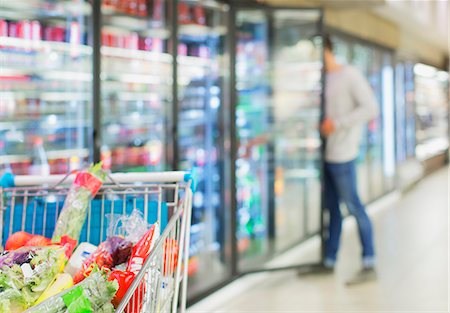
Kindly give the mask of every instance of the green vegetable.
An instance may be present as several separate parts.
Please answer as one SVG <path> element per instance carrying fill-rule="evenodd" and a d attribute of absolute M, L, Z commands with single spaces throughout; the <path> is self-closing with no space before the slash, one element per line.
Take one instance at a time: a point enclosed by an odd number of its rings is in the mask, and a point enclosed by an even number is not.
<path fill-rule="evenodd" d="M 21 312 L 28 307 L 32 306 L 43 292 L 53 281 L 60 270 L 61 262 L 64 258 L 64 249 L 53 247 L 43 247 L 39 248 L 28 248 L 33 250 L 31 262 L 21 265 L 30 267 L 26 276 L 27 271 L 23 270 L 17 263 L 10 266 L 3 266 L 0 270 L 0 307 L 3 311 L 0 312 L 13 312 L 17 311 Z"/>
<path fill-rule="evenodd" d="M 13 313 L 18 312 L 22 312 L 27 308 L 28 304 L 24 297 L 22 295 L 18 290 L 14 289 L 8 289 L 0 294 L 0 312 L 8 312 Z"/>
<path fill-rule="evenodd" d="M 106 178 L 106 173 L 102 168 L 102 162 L 92 165 L 86 171 L 78 173 L 73 184 L 72 185 L 65 200 L 63 208 L 56 224 L 52 239 L 53 242 L 59 242 L 62 236 L 66 235 L 78 241 L 84 223 L 86 219 L 87 209 L 91 200 L 97 192 Z"/>
<path fill-rule="evenodd" d="M 116 281 L 108 281 L 106 272 L 101 271 L 97 271 L 80 283 L 67 291 L 57 295 L 26 311 L 26 313 L 93 313 L 110 313 L 115 311 L 110 302 L 118 289 L 118 285 Z"/>
<path fill-rule="evenodd" d="M 103 182 L 106 180 L 107 174 L 103 168 L 102 169 L 103 163 L 102 161 L 95 164 L 91 164 L 87 171 L 96 177 Z"/>

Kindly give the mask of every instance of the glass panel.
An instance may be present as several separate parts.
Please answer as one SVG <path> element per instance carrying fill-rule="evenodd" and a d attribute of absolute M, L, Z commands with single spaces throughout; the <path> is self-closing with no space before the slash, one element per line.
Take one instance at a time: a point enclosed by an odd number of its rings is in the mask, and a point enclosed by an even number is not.
<path fill-rule="evenodd" d="M 448 94 L 448 73 L 427 65 L 421 64 L 414 65 L 415 81 L 415 92 L 416 114 L 417 125 L 416 126 L 416 138 L 417 142 L 416 155 L 420 160 L 424 160 L 442 153 L 448 149 L 448 109 L 449 105 Z"/>
<path fill-rule="evenodd" d="M 318 130 L 320 111 L 321 77 L 321 45 L 320 38 L 316 43 L 317 28 L 320 15 L 318 11 L 284 10 L 276 10 L 272 13 L 248 10 L 238 13 L 237 78 L 238 103 L 236 120 L 239 145 L 237 168 L 238 238 L 239 268 L 243 271 L 260 266 L 272 255 L 297 243 L 308 234 L 319 230 L 320 220 L 320 140 Z M 273 43 L 269 42 L 269 34 L 273 35 Z"/>
<path fill-rule="evenodd" d="M 384 189 L 385 192 L 391 191 L 394 187 L 395 171 L 395 137 L 396 135 L 394 127 L 395 123 L 394 110 L 395 110 L 394 103 L 394 72 L 392 64 L 392 55 L 387 52 L 383 54 L 382 84 L 383 103 L 382 101 L 383 135 L 382 141 L 383 145 L 383 163 Z"/>
<path fill-rule="evenodd" d="M 406 135 L 406 126 L 407 122 L 406 117 L 406 108 L 405 67 L 404 63 L 398 63 L 395 68 L 395 134 L 396 156 L 396 162 L 400 164 L 407 159 L 407 152 L 406 148 L 407 144 Z"/>
<path fill-rule="evenodd" d="M 411 158 L 415 157 L 416 137 L 415 104 L 415 97 L 414 92 L 415 88 L 414 83 L 414 70 L 413 72 L 414 65 L 410 62 L 405 62 L 405 102 L 406 110 L 405 114 L 406 122 L 406 149 L 407 157 Z"/>
<path fill-rule="evenodd" d="M 268 26 L 266 14 L 262 11 L 240 11 L 237 15 L 236 85 L 238 96 L 236 115 L 237 133 L 239 145 L 238 156 L 236 163 L 237 213 L 237 231 L 238 251 L 241 259 L 250 259 L 257 255 L 268 253 L 268 238 L 267 223 L 269 200 L 269 160 L 269 144 L 264 140 L 257 140 L 263 137 L 269 128 L 270 96 Z"/>
<path fill-rule="evenodd" d="M 346 64 L 350 63 L 351 57 L 351 45 L 346 41 L 338 37 L 333 37 L 333 47 L 335 56 L 337 60 L 340 64 Z"/>
<path fill-rule="evenodd" d="M 321 142 L 318 129 L 321 107 L 321 80 L 322 58 L 321 40 L 316 36 L 319 16 L 319 11 L 302 11 L 280 10 L 275 12 L 274 18 L 273 85 L 273 92 L 271 117 L 273 125 L 274 169 L 275 192 L 274 219 L 275 249 L 279 251 L 295 244 L 309 233 L 319 230 L 320 212 L 320 180 L 321 156 L 320 152 Z"/>
<path fill-rule="evenodd" d="M 178 6 L 179 30 L 178 62 L 179 68 L 179 128 L 178 128 L 180 168 L 189 170 L 195 167 L 196 171 L 197 187 L 193 200 L 193 209 L 190 252 L 189 281 L 190 286 L 188 292 L 191 296 L 207 289 L 228 277 L 230 272 L 229 253 L 229 242 L 225 232 L 229 225 L 225 200 L 227 171 L 224 150 L 223 126 L 226 120 L 226 116 L 229 70 L 228 53 L 226 45 L 228 7 L 217 2 L 181 1 Z"/>
<path fill-rule="evenodd" d="M 371 66 L 368 78 L 371 85 L 375 93 L 379 107 L 379 113 L 378 117 L 369 122 L 368 128 L 369 134 L 368 132 L 369 149 L 368 154 L 370 162 L 370 172 L 369 176 L 370 182 L 370 200 L 374 200 L 379 197 L 384 193 L 383 157 L 383 125 L 382 123 L 385 113 L 382 106 L 383 102 L 382 75 L 382 69 L 383 65 L 382 60 L 382 54 L 380 50 L 373 48 L 369 48 L 371 56 Z"/>
<path fill-rule="evenodd" d="M 166 1 L 122 1 L 102 0 L 102 7 L 101 59 L 102 129 L 102 145 L 101 156 L 105 166 L 113 171 L 157 171 L 165 169 L 165 149 L 171 144 L 165 136 L 167 124 L 171 113 L 172 77 L 172 57 L 168 52 L 168 40 L 170 33 L 167 18 L 168 6 Z"/>
<path fill-rule="evenodd" d="M 0 78 L 0 169 L 12 170 L 16 174 L 35 174 L 40 175 L 62 173 L 78 168 L 89 159 L 90 135 L 92 131 L 92 100 L 91 87 L 92 82 L 91 51 L 88 24 L 91 14 L 91 7 L 87 1 L 39 1 L 0 1 L 0 59 L 2 60 Z"/>
<path fill-rule="evenodd" d="M 361 147 L 360 150 L 359 157 L 357 161 L 357 173 L 360 196 L 363 202 L 366 203 L 369 201 L 370 197 L 369 172 L 369 157 L 368 153 L 369 145 L 369 134 L 368 127 L 364 127 L 362 133 Z M 352 64 L 358 68 L 364 75 L 369 76 L 371 55 L 370 51 L 367 47 L 357 44 L 353 46 L 352 60 Z"/>

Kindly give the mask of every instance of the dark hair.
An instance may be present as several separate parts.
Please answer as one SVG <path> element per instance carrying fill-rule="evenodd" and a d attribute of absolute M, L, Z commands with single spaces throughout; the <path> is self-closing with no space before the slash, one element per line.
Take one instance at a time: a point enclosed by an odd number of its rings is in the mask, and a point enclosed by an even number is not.
<path fill-rule="evenodd" d="M 329 51 L 333 52 L 334 44 L 333 46 L 333 41 L 331 39 L 330 35 L 326 34 L 325 35 L 324 33 L 323 38 L 324 49 L 328 49 Z"/>

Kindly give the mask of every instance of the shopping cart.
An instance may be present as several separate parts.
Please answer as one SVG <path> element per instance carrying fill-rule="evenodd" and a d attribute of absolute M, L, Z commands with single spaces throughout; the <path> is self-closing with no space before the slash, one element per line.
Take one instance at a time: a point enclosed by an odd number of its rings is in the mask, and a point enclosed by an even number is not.
<path fill-rule="evenodd" d="M 186 305 L 187 277 L 193 188 L 191 174 L 184 172 L 163 172 L 161 173 L 117 173 L 111 174 L 89 206 L 87 216 L 80 240 L 96 244 L 106 239 L 108 227 L 107 214 L 129 214 L 134 210 L 139 210 L 145 220 L 151 223 L 158 221 L 161 226 L 161 234 L 140 271 L 115 312 L 184 312 Z M 0 240 L 3 244 L 9 235 L 17 231 L 25 231 L 50 237 L 71 183 L 74 179 L 75 175 L 52 175 L 47 177 L 35 176 L 10 176 L 5 180 L 9 186 L 0 189 Z"/>

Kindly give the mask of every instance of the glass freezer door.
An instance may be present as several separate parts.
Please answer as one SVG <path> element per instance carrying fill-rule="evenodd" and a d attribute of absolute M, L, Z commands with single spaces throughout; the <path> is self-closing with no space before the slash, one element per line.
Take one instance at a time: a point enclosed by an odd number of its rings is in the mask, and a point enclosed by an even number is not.
<path fill-rule="evenodd" d="M 239 271 L 243 272 L 261 267 L 270 258 L 296 244 L 320 228 L 320 192 L 321 144 L 318 129 L 321 107 L 322 50 L 318 29 L 320 21 L 320 11 L 315 10 L 251 9 L 242 8 L 237 15 L 236 86 L 237 96 L 236 123 L 238 150 L 236 163 L 237 245 Z"/>
<path fill-rule="evenodd" d="M 196 191 L 193 197 L 193 207 L 189 269 L 189 296 L 194 297 L 223 281 L 230 276 L 231 271 L 229 242 L 227 232 L 229 228 L 225 195 L 227 191 L 227 156 L 224 152 L 224 125 L 226 117 L 229 71 L 229 55 L 227 49 L 227 28 L 228 6 L 215 1 L 186 1 L 178 2 L 178 54 L 177 58 L 178 72 L 178 163 L 180 170 L 194 170 L 196 179 Z"/>
<path fill-rule="evenodd" d="M 169 1 L 120 1 L 102 0 L 101 61 L 101 96 L 102 114 L 101 118 L 102 136 L 101 158 L 105 167 L 115 171 L 161 171 L 166 169 L 166 148 L 171 144 L 166 137 L 166 130 L 172 110 L 172 74 L 173 58 L 168 51 L 168 40 L 171 33 L 168 20 Z"/>
<path fill-rule="evenodd" d="M 0 170 L 10 170 L 15 174 L 28 174 L 43 175 L 64 173 L 79 168 L 89 160 L 92 132 L 92 68 L 91 64 L 92 56 L 88 26 L 92 10 L 90 4 L 85 0 L 67 1 L 35 0 L 37 1 L 0 1 L 0 166 Z"/>

